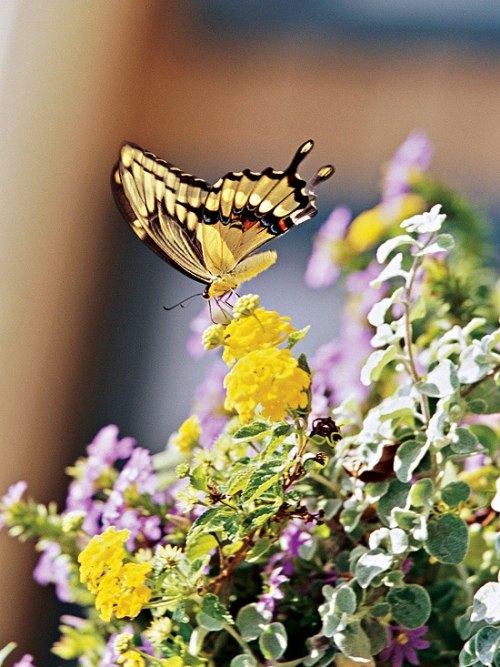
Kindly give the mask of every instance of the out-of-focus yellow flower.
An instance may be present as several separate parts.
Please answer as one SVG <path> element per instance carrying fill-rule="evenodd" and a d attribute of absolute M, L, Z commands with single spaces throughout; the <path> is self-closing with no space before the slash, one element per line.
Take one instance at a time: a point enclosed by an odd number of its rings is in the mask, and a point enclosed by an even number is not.
<path fill-rule="evenodd" d="M 289 335 L 295 331 L 294 327 L 290 324 L 290 318 L 280 316 L 276 311 L 268 311 L 263 308 L 256 308 L 251 315 L 234 318 L 224 329 L 224 344 L 223 359 L 230 366 L 236 361 L 256 350 L 261 350 L 278 346 L 287 339 Z"/>
<path fill-rule="evenodd" d="M 351 249 L 357 252 L 362 252 L 373 246 L 383 235 L 389 229 L 398 226 L 401 221 L 425 210 L 426 202 L 420 195 L 410 193 L 386 204 L 382 203 L 371 209 L 362 212 L 354 219 L 349 227 L 345 240 Z"/>
<path fill-rule="evenodd" d="M 152 592 L 145 584 L 146 575 L 153 569 L 151 563 L 123 563 L 126 553 L 123 546 L 131 533 L 126 529 L 117 531 L 112 525 L 102 534 L 93 537 L 78 558 L 80 565 L 80 579 L 82 583 L 86 583 L 91 592 L 96 595 L 95 605 L 104 621 L 110 622 L 113 612 L 117 618 L 128 617 L 133 618 L 138 615 L 142 608 L 150 599 Z"/>
<path fill-rule="evenodd" d="M 121 655 L 117 659 L 117 664 L 126 667 L 145 667 L 146 663 L 145 660 L 139 652 L 132 649 L 127 651 Z"/>
<path fill-rule="evenodd" d="M 310 376 L 298 366 L 298 362 L 288 349 L 267 348 L 269 349 L 258 349 L 248 353 L 237 362 L 225 378 L 224 384 L 227 389 L 225 407 L 229 410 L 234 408 L 238 413 L 242 422 L 249 422 L 255 415 L 256 410 L 260 405 L 262 417 L 275 421 L 280 421 L 284 419 L 289 409 L 306 408 L 308 399 L 307 391 L 310 384 Z"/>
<path fill-rule="evenodd" d="M 182 453 L 189 453 L 199 442 L 201 432 L 201 428 L 199 418 L 195 414 L 186 419 L 180 427 L 176 435 L 172 439 L 173 444 L 175 444 Z"/>

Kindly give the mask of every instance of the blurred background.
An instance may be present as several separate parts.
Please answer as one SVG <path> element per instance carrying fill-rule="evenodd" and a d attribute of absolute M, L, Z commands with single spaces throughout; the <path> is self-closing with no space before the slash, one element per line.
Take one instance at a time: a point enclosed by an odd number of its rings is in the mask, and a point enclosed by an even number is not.
<path fill-rule="evenodd" d="M 205 361 L 195 361 L 185 352 L 190 323 L 202 306 L 201 299 L 167 314 L 162 308 L 196 292 L 198 286 L 166 265 L 140 243 L 120 217 L 110 194 L 109 175 L 122 141 L 131 140 L 210 182 L 230 170 L 285 167 L 300 142 L 312 137 L 317 145 L 301 170 L 307 178 L 320 164 L 334 163 L 338 173 L 319 189 L 319 217 L 278 242 L 279 263 L 251 284 L 267 307 L 291 315 L 296 326 L 314 325 L 307 345 L 314 349 L 336 332 L 336 291 L 314 292 L 304 286 L 303 275 L 314 232 L 334 205 L 343 202 L 357 211 L 377 202 L 381 166 L 414 127 L 424 130 L 436 147 L 432 173 L 465 192 L 497 222 L 499 218 L 500 94 L 500 6 L 497 0 L 420 0 L 417 4 L 395 0 L 253 0 L 246 2 L 223 0 L 2 0 L 0 7 L 0 186 L 2 213 L 0 298 L 2 336 L 0 493 L 19 478 L 29 481 L 29 493 L 41 501 L 65 500 L 65 467 L 77 458 L 98 429 L 111 422 L 157 452 L 189 412 L 194 387 L 202 379 Z M 0 646 L 13 639 L 42 666 L 60 663 L 49 656 L 49 647 L 57 636 L 57 610 L 53 590 L 41 589 L 30 578 L 35 559 L 31 545 L 22 545 L 0 534 Z"/>

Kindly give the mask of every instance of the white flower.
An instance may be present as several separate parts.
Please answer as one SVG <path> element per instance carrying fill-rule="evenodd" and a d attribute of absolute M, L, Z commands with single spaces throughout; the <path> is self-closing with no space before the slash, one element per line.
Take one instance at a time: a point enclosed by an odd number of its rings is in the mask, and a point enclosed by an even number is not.
<path fill-rule="evenodd" d="M 446 214 L 440 214 L 441 206 L 440 204 L 436 204 L 429 212 L 425 212 L 411 217 L 401 223 L 401 227 L 410 232 L 424 233 L 429 232 L 435 232 L 440 230 L 443 223 L 446 218 Z"/>

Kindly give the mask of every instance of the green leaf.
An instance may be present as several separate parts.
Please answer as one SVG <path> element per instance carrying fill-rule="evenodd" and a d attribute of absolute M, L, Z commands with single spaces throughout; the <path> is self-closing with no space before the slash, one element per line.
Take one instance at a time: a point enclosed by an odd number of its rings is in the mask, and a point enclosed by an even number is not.
<path fill-rule="evenodd" d="M 271 426 L 266 422 L 256 421 L 248 425 L 242 427 L 233 435 L 234 439 L 240 440 L 244 440 L 261 439 L 266 436 L 271 432 Z"/>
<path fill-rule="evenodd" d="M 380 549 L 375 549 L 365 553 L 360 557 L 355 566 L 354 575 L 361 588 L 366 589 L 373 580 L 383 572 L 387 571 L 393 563 L 393 557 Z"/>
<path fill-rule="evenodd" d="M 222 630 L 224 626 L 224 622 L 218 619 L 212 617 L 202 611 L 201 611 L 196 614 L 196 620 L 199 626 L 210 632 L 214 632 Z"/>
<path fill-rule="evenodd" d="M 355 612 L 357 605 L 356 595 L 350 586 L 344 585 L 335 591 L 335 604 L 334 602 L 335 611 L 339 613 L 353 614 Z"/>
<path fill-rule="evenodd" d="M 281 481 L 285 464 L 272 461 L 263 464 L 256 470 L 253 471 L 247 486 L 244 491 L 241 498 L 241 503 L 250 503 L 259 498 L 272 487 L 276 486 L 275 492 L 277 496 L 281 490 Z"/>
<path fill-rule="evenodd" d="M 236 625 L 243 639 L 246 641 L 257 639 L 264 630 L 271 618 L 265 616 L 259 611 L 256 603 L 251 603 L 241 608 L 238 613 L 236 619 Z"/>
<path fill-rule="evenodd" d="M 429 509 L 433 506 L 434 485 L 431 479 L 427 478 L 417 480 L 410 490 L 409 496 L 412 506 L 417 507 L 423 507 Z"/>
<path fill-rule="evenodd" d="M 476 636 L 474 641 L 476 654 L 480 661 L 485 665 L 492 665 L 495 653 L 500 642 L 500 628 L 489 625 L 480 629 Z"/>
<path fill-rule="evenodd" d="M 449 234 L 439 234 L 433 243 L 427 246 L 421 250 L 412 254 L 415 256 L 422 256 L 430 254 L 434 254 L 449 250 L 454 247 L 455 242 L 453 236 Z"/>
<path fill-rule="evenodd" d="M 418 628 L 425 624 L 430 615 L 432 608 L 431 599 L 426 589 L 419 585 L 415 584 L 411 584 L 391 589 L 388 593 L 387 600 L 391 606 L 391 610 L 395 621 L 399 624 L 410 629 Z"/>
<path fill-rule="evenodd" d="M 398 353 L 398 349 L 393 345 L 391 345 L 384 350 L 377 350 L 370 354 L 362 369 L 360 378 L 363 385 L 368 386 L 372 383 L 378 380 L 385 366 L 397 357 Z"/>
<path fill-rule="evenodd" d="M 180 624 L 189 623 L 189 618 L 186 613 L 185 608 L 185 600 L 181 600 L 177 605 L 173 613 L 172 618 L 173 621 Z"/>
<path fill-rule="evenodd" d="M 390 481 L 388 492 L 378 501 L 377 514 L 381 521 L 385 525 L 389 525 L 391 512 L 395 507 L 405 508 L 408 496 L 411 486 L 409 483 L 404 483 L 396 479 Z"/>
<path fill-rule="evenodd" d="M 268 625 L 259 638 L 259 647 L 263 655 L 266 660 L 276 660 L 282 657 L 287 647 L 288 641 L 286 630 L 282 623 L 274 622 Z"/>
<path fill-rule="evenodd" d="M 466 455 L 475 452 L 478 447 L 478 441 L 476 436 L 469 428 L 463 427 L 457 427 L 451 437 L 450 445 L 451 449 L 455 454 Z"/>
<path fill-rule="evenodd" d="M 427 375 L 426 381 L 417 383 L 416 386 L 418 390 L 427 395 L 433 397 L 445 397 L 453 394 L 459 389 L 459 384 L 456 366 L 448 359 L 442 359 Z"/>
<path fill-rule="evenodd" d="M 225 624 L 233 624 L 234 622 L 230 614 L 216 595 L 209 593 L 203 597 L 201 610 L 197 615 L 197 620 L 200 625 L 207 630 L 212 631 L 218 631 L 222 629 Z"/>
<path fill-rule="evenodd" d="M 210 553 L 213 549 L 217 547 L 217 541 L 212 534 L 201 532 L 199 532 L 194 535 L 193 539 L 187 540 L 186 549 L 186 556 L 189 561 L 192 561 L 201 558 Z"/>
<path fill-rule="evenodd" d="M 387 625 L 382 623 L 375 618 L 365 617 L 362 621 L 362 626 L 370 641 L 370 651 L 371 655 L 377 655 L 386 646 L 388 638 Z"/>
<path fill-rule="evenodd" d="M 310 329 L 310 324 L 302 329 L 291 333 L 288 338 L 287 347 L 288 349 L 292 349 L 299 341 L 303 339 Z"/>
<path fill-rule="evenodd" d="M 425 455 L 429 446 L 421 443 L 420 443 L 415 440 L 406 440 L 397 450 L 394 462 L 394 469 L 398 479 L 402 482 L 409 482 L 414 472 Z"/>
<path fill-rule="evenodd" d="M 257 663 L 254 658 L 254 657 L 247 654 L 241 654 L 236 656 L 232 659 L 230 663 L 230 667 L 253 667 L 257 665 Z"/>
<path fill-rule="evenodd" d="M 272 542 L 267 538 L 260 538 L 256 543 L 247 553 L 245 560 L 247 562 L 255 562 L 259 560 L 270 548 L 272 546 Z M 275 511 L 273 508 L 273 514 Z"/>
<path fill-rule="evenodd" d="M 500 583 L 496 582 L 488 582 L 481 587 L 476 593 L 473 600 L 473 607 L 471 617 L 472 622 L 484 621 L 493 624 L 500 624 Z"/>
<path fill-rule="evenodd" d="M 467 401 L 469 408 L 473 412 L 477 414 L 495 414 L 500 412 L 500 390 L 493 377 L 487 377 L 467 394 Z"/>
<path fill-rule="evenodd" d="M 435 519 L 430 519 L 428 523 L 428 535 L 425 544 L 426 550 L 441 563 L 452 564 L 459 564 L 464 560 L 467 552 L 469 542 L 469 538 L 467 526 L 462 518 L 450 513 L 442 515 Z"/>
<path fill-rule="evenodd" d="M 442 489 L 441 493 L 443 501 L 449 506 L 454 507 L 458 506 L 461 502 L 465 502 L 469 497 L 471 491 L 469 485 L 461 480 L 456 482 L 451 482 Z"/>
<path fill-rule="evenodd" d="M 385 602 L 381 602 L 373 606 L 370 610 L 370 614 L 375 617 L 383 618 L 389 614 L 391 610 L 389 603 Z"/>
<path fill-rule="evenodd" d="M 498 439 L 497 435 L 493 429 L 485 425 L 481 424 L 475 424 L 470 426 L 469 425 L 469 430 L 475 435 L 481 445 L 492 455 L 495 453 L 498 443 Z"/>
<path fill-rule="evenodd" d="M 343 631 L 336 632 L 333 636 L 335 643 L 344 655 L 352 659 L 359 658 L 367 660 L 371 659 L 371 645 L 368 637 L 361 625 L 360 621 L 356 620 L 349 624 Z"/>

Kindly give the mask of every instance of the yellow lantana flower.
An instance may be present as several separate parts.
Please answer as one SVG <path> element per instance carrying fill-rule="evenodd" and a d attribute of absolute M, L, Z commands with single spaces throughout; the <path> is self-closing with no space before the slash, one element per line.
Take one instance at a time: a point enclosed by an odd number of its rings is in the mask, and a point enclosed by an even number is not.
<path fill-rule="evenodd" d="M 276 311 L 269 311 L 262 308 L 256 308 L 251 315 L 238 317 L 232 320 L 224 329 L 224 350 L 222 356 L 225 362 L 230 366 L 236 361 L 254 351 L 275 347 L 283 342 L 296 330 L 290 323 L 290 318 L 280 316 Z"/>
<path fill-rule="evenodd" d="M 152 569 L 152 563 L 124 563 L 125 553 L 124 545 L 130 534 L 126 529 L 118 531 L 111 525 L 103 534 L 94 536 L 77 558 L 80 565 L 80 579 L 82 583 L 86 583 L 90 591 L 96 595 L 95 605 L 104 621 L 110 622 L 113 612 L 117 618 L 129 617 L 133 618 L 138 615 L 143 607 L 150 599 L 152 592 L 145 584 L 146 576 Z"/>
<path fill-rule="evenodd" d="M 117 665 L 123 665 L 123 667 L 145 667 L 146 663 L 145 660 L 139 652 L 132 649 L 127 651 L 121 655 L 117 659 Z"/>
<path fill-rule="evenodd" d="M 298 362 L 288 349 L 267 348 L 254 350 L 248 353 L 237 362 L 225 378 L 224 385 L 227 390 L 225 405 L 227 410 L 236 409 L 242 422 L 247 422 L 254 418 L 256 411 L 259 406 L 262 417 L 275 421 L 280 421 L 284 419 L 289 409 L 306 408 L 308 400 L 307 391 L 310 385 L 310 376 L 298 366 Z"/>
<path fill-rule="evenodd" d="M 398 201 L 390 202 L 391 208 L 389 212 L 384 204 L 380 204 L 359 214 L 352 222 L 348 229 L 345 241 L 351 249 L 357 252 L 363 252 L 374 245 L 388 229 L 395 227 L 403 220 L 425 210 L 426 202 L 421 196 L 411 193 L 404 196 Z"/>
<path fill-rule="evenodd" d="M 181 452 L 186 453 L 191 452 L 195 445 L 197 445 L 199 441 L 201 433 L 201 429 L 200 422 L 197 415 L 193 415 L 186 419 L 178 430 L 176 435 L 172 438 L 172 442 L 176 445 Z"/>

